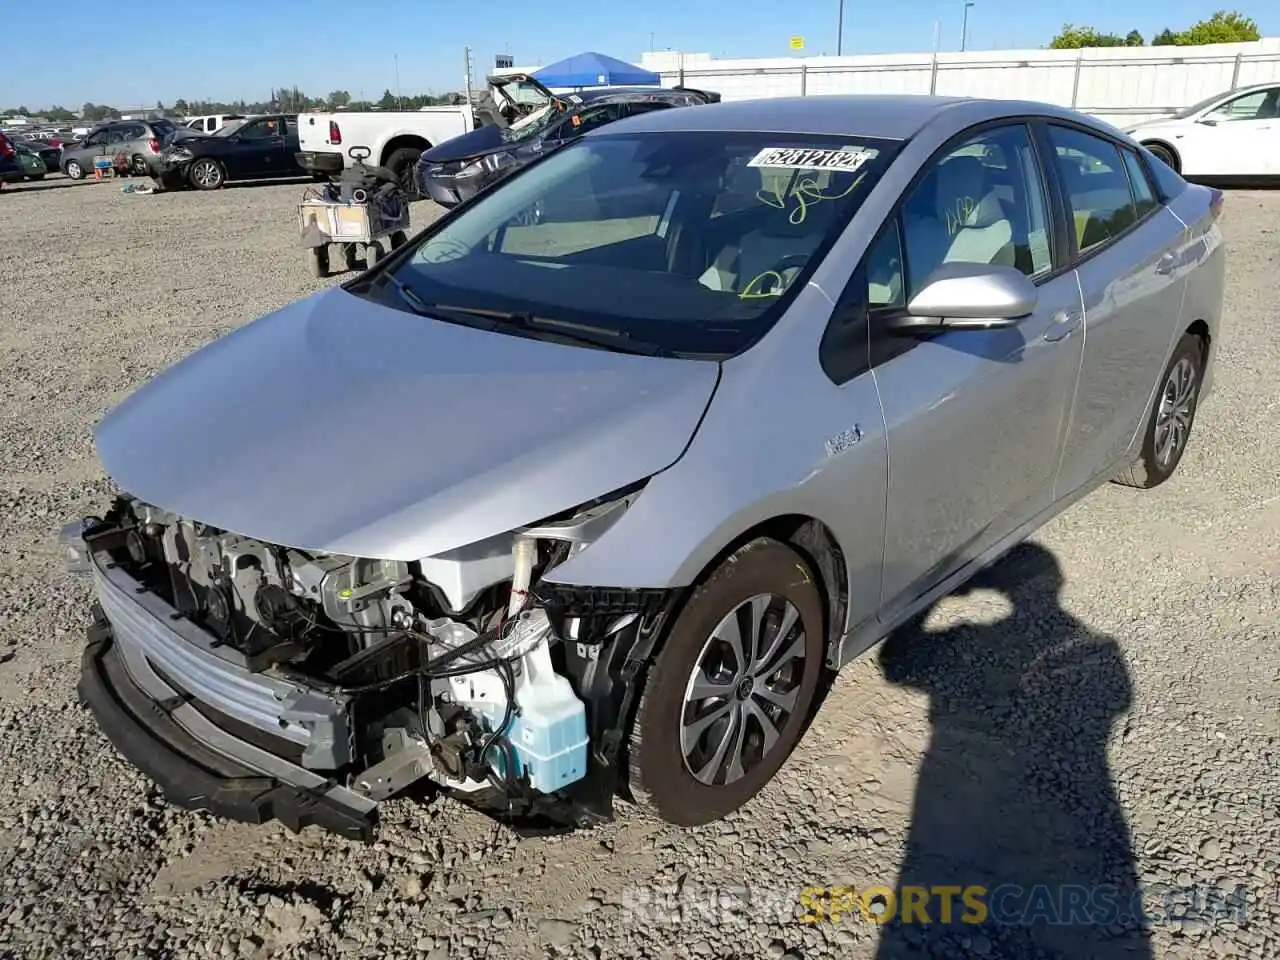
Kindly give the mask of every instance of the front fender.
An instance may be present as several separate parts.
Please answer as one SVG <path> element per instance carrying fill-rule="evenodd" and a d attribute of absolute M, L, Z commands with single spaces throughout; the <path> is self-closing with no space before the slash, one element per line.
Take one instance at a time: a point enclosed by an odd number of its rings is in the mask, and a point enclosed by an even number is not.
<path fill-rule="evenodd" d="M 581 586 L 665 589 L 689 586 L 725 548 L 762 523 L 780 516 L 805 516 L 822 522 L 832 533 L 844 557 L 848 576 L 849 616 L 854 623 L 874 613 L 879 600 L 887 475 L 887 446 L 882 414 L 872 377 L 868 373 L 838 388 L 824 376 L 806 337 L 771 337 L 724 365 L 721 384 L 686 454 L 671 467 L 653 477 L 630 509 L 598 541 L 544 576 L 550 582 Z M 792 306 L 829 311 L 830 302 L 813 286 Z"/>

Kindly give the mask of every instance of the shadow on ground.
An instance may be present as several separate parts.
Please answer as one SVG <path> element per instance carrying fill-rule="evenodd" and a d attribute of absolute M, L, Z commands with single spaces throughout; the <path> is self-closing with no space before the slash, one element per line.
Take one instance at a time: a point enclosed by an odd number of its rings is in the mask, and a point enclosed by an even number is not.
<path fill-rule="evenodd" d="M 925 693 L 930 697 L 931 738 L 918 778 L 907 844 L 898 880 L 901 903 L 881 931 L 878 958 L 981 955 L 1016 958 L 1142 958 L 1152 956 L 1136 910 L 1138 888 L 1129 828 L 1114 789 L 1106 747 L 1113 721 L 1128 708 L 1132 685 L 1116 640 L 1093 631 L 1063 610 L 1058 600 L 1064 577 L 1054 556 L 1039 546 L 1024 544 L 961 590 L 996 590 L 1010 600 L 1013 612 L 994 623 L 963 624 L 939 633 L 924 632 L 924 617 L 894 633 L 881 648 L 879 660 L 889 682 Z M 908 887 L 934 888 L 926 906 L 930 923 L 903 922 Z M 950 924 L 942 913 L 939 886 L 953 886 Z M 976 886 L 986 890 L 971 907 L 961 891 Z"/>

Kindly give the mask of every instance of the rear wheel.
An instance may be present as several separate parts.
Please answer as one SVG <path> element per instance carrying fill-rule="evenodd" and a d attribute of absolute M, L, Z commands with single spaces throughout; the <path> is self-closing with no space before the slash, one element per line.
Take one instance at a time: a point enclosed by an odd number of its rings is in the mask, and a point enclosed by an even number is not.
<path fill-rule="evenodd" d="M 1176 172 L 1180 171 L 1180 163 L 1177 155 L 1173 149 L 1162 143 L 1151 143 L 1144 144 L 1151 154 L 1159 159 Z"/>
<path fill-rule="evenodd" d="M 402 147 L 394 151 L 388 156 L 384 165 L 395 177 L 401 188 L 408 198 L 412 200 L 420 199 L 414 174 L 417 162 L 423 151 L 413 147 Z"/>
<path fill-rule="evenodd" d="M 405 231 L 394 231 L 390 237 L 390 241 L 392 250 L 397 249 L 407 242 L 407 235 Z"/>
<path fill-rule="evenodd" d="M 778 541 L 761 538 L 746 544 L 726 560 L 697 588 L 674 624 L 645 682 L 631 734 L 628 759 L 632 799 L 670 823 L 696 826 L 722 817 L 744 805 L 774 776 L 800 739 L 823 666 L 823 602 L 814 575 L 800 554 Z"/>
<path fill-rule="evenodd" d="M 79 161 L 74 159 L 67 161 L 64 171 L 69 178 L 75 180 L 79 180 L 84 179 L 85 175 L 84 170 Z"/>
<path fill-rule="evenodd" d="M 1116 483 L 1146 489 L 1156 487 L 1172 476 L 1180 462 L 1189 440 L 1196 414 L 1204 364 L 1204 344 L 1199 338 L 1191 334 L 1183 334 L 1162 376 L 1160 391 L 1153 405 L 1144 434 L 1140 458 L 1115 478 Z"/>

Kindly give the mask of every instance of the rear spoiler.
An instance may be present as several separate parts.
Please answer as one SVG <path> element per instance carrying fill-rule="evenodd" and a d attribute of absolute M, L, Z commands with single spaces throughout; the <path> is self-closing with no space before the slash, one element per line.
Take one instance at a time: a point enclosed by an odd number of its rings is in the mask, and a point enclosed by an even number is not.
<path fill-rule="evenodd" d="M 717 92 L 703 90 L 689 87 L 682 85 L 678 85 L 672 88 L 672 89 L 701 96 L 705 99 L 707 103 L 717 103 L 721 101 L 721 95 Z"/>

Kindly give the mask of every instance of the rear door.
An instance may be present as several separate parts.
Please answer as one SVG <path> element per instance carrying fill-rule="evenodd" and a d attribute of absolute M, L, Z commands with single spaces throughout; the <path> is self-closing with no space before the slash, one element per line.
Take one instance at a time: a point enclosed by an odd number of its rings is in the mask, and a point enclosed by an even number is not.
<path fill-rule="evenodd" d="M 1145 164 L 1126 146 L 1094 132 L 1055 123 L 1045 126 L 1046 138 L 1067 208 L 1070 245 L 1080 280 L 1085 314 L 1085 340 L 1077 398 L 1067 435 L 1056 493 L 1064 496 L 1118 463 L 1140 429 L 1151 393 L 1167 359 L 1174 331 L 1179 330 L 1186 273 L 1178 268 L 1178 254 L 1186 226 L 1159 200 Z"/>
<path fill-rule="evenodd" d="M 889 466 L 881 617 L 890 619 L 931 587 L 1009 535 L 1049 506 L 1082 350 L 1080 292 L 1056 232 L 1040 151 L 1028 125 L 1017 121 L 983 128 L 942 149 L 903 198 L 900 212 L 877 239 L 878 267 L 870 272 L 870 357 L 887 429 Z M 1039 294 L 1036 310 L 1011 329 L 948 331 L 927 337 L 888 332 L 886 321 L 902 311 L 938 265 L 954 262 L 1012 266 L 1034 279 Z"/>

